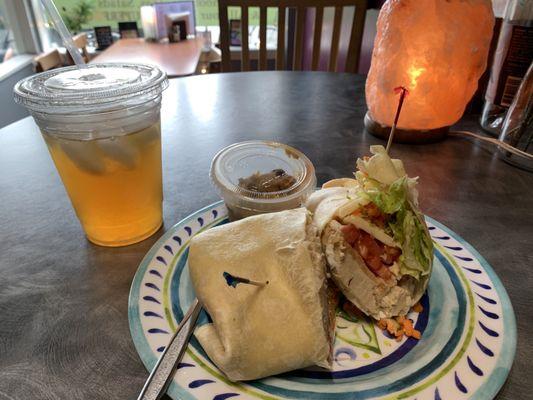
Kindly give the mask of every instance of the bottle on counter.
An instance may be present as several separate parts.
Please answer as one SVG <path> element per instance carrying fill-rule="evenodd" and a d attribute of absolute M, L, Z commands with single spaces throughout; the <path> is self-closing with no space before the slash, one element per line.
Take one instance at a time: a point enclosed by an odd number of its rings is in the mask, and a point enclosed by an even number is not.
<path fill-rule="evenodd" d="M 509 107 L 512 103 L 515 95 L 526 72 L 533 59 L 533 0 L 509 0 L 505 9 L 504 17 L 492 66 L 490 79 L 485 96 L 485 101 L 481 119 L 481 126 L 487 131 L 495 136 L 499 136 Z"/>
<path fill-rule="evenodd" d="M 533 63 L 531 63 L 529 69 L 522 82 L 513 102 L 508 111 L 503 127 L 502 132 L 499 139 L 504 142 L 530 155 L 530 157 L 525 157 L 512 153 L 500 148 L 500 154 L 504 160 L 512 164 L 533 172 Z"/>

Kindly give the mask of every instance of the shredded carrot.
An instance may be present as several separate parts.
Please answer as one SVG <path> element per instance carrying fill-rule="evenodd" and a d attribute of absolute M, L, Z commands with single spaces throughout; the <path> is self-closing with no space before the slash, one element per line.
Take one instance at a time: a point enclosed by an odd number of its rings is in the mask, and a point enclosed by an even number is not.
<path fill-rule="evenodd" d="M 361 214 L 362 212 L 360 208 L 358 209 L 357 209 L 354 211 L 353 211 L 351 215 L 356 216 L 362 215 Z"/>
<path fill-rule="evenodd" d="M 404 316 L 400 316 L 393 318 L 385 318 L 381 319 L 376 323 L 381 330 L 385 330 L 398 341 L 402 340 L 403 336 L 412 337 L 416 339 L 420 339 L 421 335 L 419 331 L 415 329 L 413 325 L 413 321 L 409 319 Z"/>
<path fill-rule="evenodd" d="M 399 330 L 400 326 L 394 319 L 388 319 L 387 322 L 387 328 L 388 332 L 392 335 L 395 335 L 398 330 Z"/>
<path fill-rule="evenodd" d="M 418 301 L 412 308 L 412 309 L 414 312 L 419 313 L 423 312 L 423 307 Z"/>

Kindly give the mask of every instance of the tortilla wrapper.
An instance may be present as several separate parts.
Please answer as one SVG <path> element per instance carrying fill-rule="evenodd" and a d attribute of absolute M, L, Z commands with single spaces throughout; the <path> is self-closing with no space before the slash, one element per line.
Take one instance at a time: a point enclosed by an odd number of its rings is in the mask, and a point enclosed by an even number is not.
<path fill-rule="evenodd" d="M 342 187 L 328 187 L 317 191 L 312 194 L 307 201 L 306 206 L 309 211 L 313 213 L 313 222 L 320 232 L 321 232 L 332 219 L 336 217 L 336 213 L 339 208 L 349 202 L 349 197 L 350 189 Z"/>
<path fill-rule="evenodd" d="M 319 237 L 305 208 L 255 216 L 208 230 L 193 238 L 190 245 L 189 266 L 192 281 L 197 296 L 214 322 L 196 328 L 195 334 L 209 357 L 232 381 L 251 380 L 313 365 L 330 367 L 333 340 L 328 303 L 325 261 L 321 250 Z M 240 284 L 235 287 L 228 286 L 223 276 L 223 272 L 257 281 L 270 282 L 262 287 Z"/>
<path fill-rule="evenodd" d="M 412 306 L 417 303 L 423 294 L 429 281 L 429 275 L 423 276 L 419 281 L 410 276 L 405 276 L 398 282 L 388 282 L 376 276 L 369 270 L 361 256 L 345 241 L 344 236 L 340 229 L 341 224 L 336 221 L 331 221 L 326 227 L 322 236 L 322 242 L 330 270 L 331 277 L 348 300 L 366 314 L 377 320 L 407 314 Z"/>
<path fill-rule="evenodd" d="M 410 276 L 405 275 L 397 282 L 393 279 L 386 281 L 378 277 L 369 270 L 361 256 L 345 241 L 344 236 L 340 230 L 341 225 L 337 220 L 344 220 L 347 216 L 345 211 L 359 206 L 363 202 L 357 195 L 358 187 L 350 182 L 348 187 L 345 182 L 338 182 L 343 186 L 325 185 L 327 187 L 313 193 L 307 201 L 306 206 L 313 215 L 313 219 L 320 232 L 322 244 L 332 279 L 339 288 L 346 298 L 366 314 L 377 320 L 407 314 L 412 306 L 418 302 L 427 287 L 430 275 L 423 276 L 418 280 Z M 377 229 L 365 229 L 369 233 L 376 238 Z"/>

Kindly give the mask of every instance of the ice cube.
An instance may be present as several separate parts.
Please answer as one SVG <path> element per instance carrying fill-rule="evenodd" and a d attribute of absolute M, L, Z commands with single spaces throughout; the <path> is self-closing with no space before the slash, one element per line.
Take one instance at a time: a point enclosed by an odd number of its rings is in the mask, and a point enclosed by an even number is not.
<path fill-rule="evenodd" d="M 60 139 L 56 141 L 59 143 L 62 150 L 75 165 L 80 169 L 91 174 L 102 174 L 106 171 L 105 161 L 99 148 L 95 141 L 89 141 L 67 140 Z"/>
<path fill-rule="evenodd" d="M 127 136 L 115 137 L 108 139 L 96 141 L 100 150 L 105 157 L 119 163 L 129 169 L 133 169 L 140 158 L 140 147 L 126 135 Z"/>

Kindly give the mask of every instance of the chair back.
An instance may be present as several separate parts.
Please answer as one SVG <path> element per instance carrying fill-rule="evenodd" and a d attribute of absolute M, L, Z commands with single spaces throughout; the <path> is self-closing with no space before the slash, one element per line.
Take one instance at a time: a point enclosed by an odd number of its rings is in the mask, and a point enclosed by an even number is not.
<path fill-rule="evenodd" d="M 99 26 L 94 28 L 95 37 L 97 45 L 97 50 L 103 50 L 107 48 L 113 44 L 113 39 L 112 30 L 110 26 Z"/>
<path fill-rule="evenodd" d="M 75 47 L 79 49 L 85 62 L 89 62 L 89 55 L 87 49 L 88 41 L 88 37 L 87 33 L 81 33 L 74 36 L 73 40 Z"/>
<path fill-rule="evenodd" d="M 139 37 L 139 33 L 137 23 L 136 21 L 133 21 L 129 22 L 120 22 L 118 23 L 118 27 L 121 38 L 137 38 Z"/>
<path fill-rule="evenodd" d="M 34 58 L 35 68 L 35 72 L 44 72 L 56 68 L 63 67 L 63 61 L 59 52 L 57 49 L 55 49 L 37 56 Z"/>
<path fill-rule="evenodd" d="M 278 20 L 276 62 L 276 70 L 282 70 L 287 69 L 286 56 L 286 36 L 291 46 L 287 46 L 292 52 L 292 65 L 292 70 L 302 70 L 303 66 L 305 33 L 306 29 L 306 17 L 314 8 L 314 25 L 312 39 L 312 56 L 310 66 L 313 71 L 318 70 L 320 58 L 322 38 L 322 28 L 324 17 L 324 8 L 334 7 L 334 14 L 328 65 L 327 70 L 331 72 L 337 71 L 342 20 L 345 7 L 355 7 L 349 34 L 349 40 L 345 63 L 344 72 L 356 72 L 358 67 L 363 32 L 367 6 L 367 0 L 219 0 L 220 42 L 222 53 L 222 72 L 231 72 L 230 34 L 229 30 L 228 7 L 241 7 L 241 70 L 250 71 L 250 56 L 248 35 L 249 27 L 249 7 L 259 7 L 259 55 L 258 70 L 267 70 L 267 8 L 274 8 L 278 10 Z M 287 10 L 295 10 L 295 30 L 289 24 L 288 35 L 286 35 L 286 22 L 288 14 Z"/>

